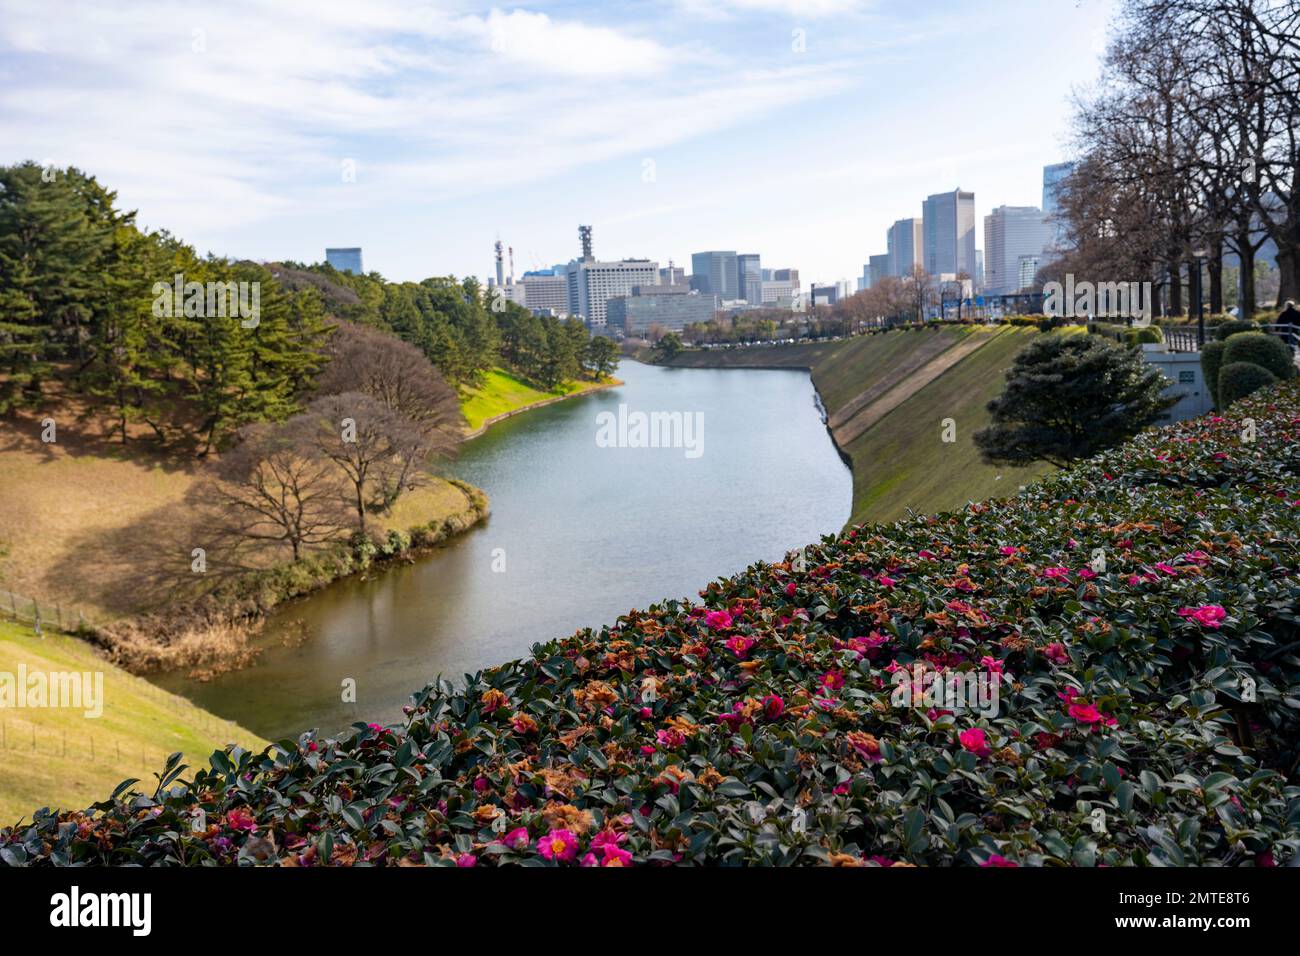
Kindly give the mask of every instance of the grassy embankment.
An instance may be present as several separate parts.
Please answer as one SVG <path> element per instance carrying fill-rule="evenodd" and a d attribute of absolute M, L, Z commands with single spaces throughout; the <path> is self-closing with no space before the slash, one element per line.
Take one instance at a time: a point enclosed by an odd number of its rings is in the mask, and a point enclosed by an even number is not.
<path fill-rule="evenodd" d="M 486 373 L 482 387 L 462 389 L 461 407 L 471 435 L 477 434 L 494 421 L 537 406 L 598 389 L 610 387 L 621 383 L 615 379 L 599 383 L 587 381 L 569 381 L 550 391 L 540 390 L 501 369 L 494 369 Z"/>
<path fill-rule="evenodd" d="M 60 604 L 66 619 L 75 620 L 78 610 L 92 623 L 105 623 L 160 605 L 168 596 L 155 590 L 139 572 L 144 563 L 157 559 L 167 531 L 184 521 L 187 496 L 199 474 L 194 462 L 157 454 L 144 442 L 124 447 L 73 424 L 60 428 L 55 444 L 39 441 L 39 415 L 0 424 L 0 587 L 37 600 L 47 609 Z M 433 478 L 428 484 L 404 495 L 389 513 L 376 517 L 377 527 L 384 532 L 444 521 L 472 510 L 465 493 L 444 478 Z"/>
<path fill-rule="evenodd" d="M 86 717 L 84 708 L 0 708 L 0 825 L 8 825 L 41 805 L 80 809 L 111 792 L 124 777 L 135 776 L 143 781 L 139 789 L 152 791 L 152 774 L 162 767 L 167 755 L 180 750 L 192 768 L 206 766 L 209 755 L 231 741 L 249 750 L 260 750 L 267 742 L 249 732 L 108 663 L 95 649 L 81 640 L 52 633 L 38 638 L 30 629 L 0 621 L 0 672 L 17 675 L 20 663 L 29 672 L 98 672 L 103 674 L 103 705 L 100 717 Z"/>
<path fill-rule="evenodd" d="M 1001 392 L 1006 371 L 1016 354 L 1038 330 L 1026 328 L 970 326 L 902 331 L 860 336 L 840 342 L 739 349 L 692 350 L 682 353 L 670 364 L 683 367 L 809 368 L 827 412 L 831 434 L 852 463 L 854 474 L 852 524 L 896 520 L 911 510 L 932 512 L 960 506 L 968 501 L 1011 494 L 1029 479 L 1049 470 L 1045 467 L 1016 469 L 983 464 L 971 436 L 988 423 L 987 402 Z M 955 442 L 943 442 L 943 420 L 950 418 L 955 422 Z"/>

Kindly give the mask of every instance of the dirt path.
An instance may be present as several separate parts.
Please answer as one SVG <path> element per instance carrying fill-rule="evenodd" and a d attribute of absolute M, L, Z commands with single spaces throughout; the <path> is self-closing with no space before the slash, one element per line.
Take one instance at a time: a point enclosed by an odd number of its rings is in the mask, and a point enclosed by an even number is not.
<path fill-rule="evenodd" d="M 967 356 L 994 339 L 995 335 L 975 333 L 942 352 L 908 376 L 906 380 L 891 388 L 873 401 L 862 403 L 856 398 L 836 416 L 840 421 L 830 423 L 836 443 L 843 448 L 864 433 L 891 411 Z M 845 416 L 851 407 L 854 411 Z"/>

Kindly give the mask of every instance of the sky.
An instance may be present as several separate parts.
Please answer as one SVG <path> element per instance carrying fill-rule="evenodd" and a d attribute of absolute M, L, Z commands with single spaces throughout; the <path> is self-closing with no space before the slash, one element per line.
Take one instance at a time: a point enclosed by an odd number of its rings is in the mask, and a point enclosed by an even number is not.
<path fill-rule="evenodd" d="M 977 244 L 982 248 L 982 217 L 997 205 L 1040 205 L 1042 166 L 1069 158 L 1071 97 L 1094 82 L 1115 0 L 600 0 L 527 4 L 378 0 L 178 0 L 0 0 L 0 164 L 29 160 L 92 172 L 149 229 L 167 229 L 203 253 L 260 260 L 322 261 L 326 246 L 362 246 L 365 268 L 395 280 L 492 274 L 495 239 L 513 248 L 516 275 L 578 256 L 577 226 L 591 224 L 597 259 L 648 258 L 689 267 L 691 252 L 720 248 L 759 253 L 766 268 L 798 267 L 805 283 L 858 277 L 869 255 L 885 252 L 885 229 L 897 218 L 919 216 L 924 196 L 959 187 L 976 192 Z"/>

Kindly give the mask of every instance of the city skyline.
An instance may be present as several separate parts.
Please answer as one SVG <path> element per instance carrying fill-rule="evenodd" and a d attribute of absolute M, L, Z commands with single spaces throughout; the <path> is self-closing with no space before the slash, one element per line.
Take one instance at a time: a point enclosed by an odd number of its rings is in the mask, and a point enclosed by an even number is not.
<path fill-rule="evenodd" d="M 1006 2 L 979 12 L 946 2 L 917 11 L 901 4 L 826 0 L 721 0 L 717 4 L 569 3 L 512 6 L 377 3 L 360 16 L 348 3 L 304 4 L 299 17 L 236 3 L 248 28 L 239 34 L 201 5 L 140 5 L 128 21 L 84 3 L 65 3 L 66 18 L 0 0 L 0 70 L 9 81 L 0 97 L 0 120 L 10 132 L 3 158 L 76 165 L 96 175 L 148 228 L 166 228 L 201 251 L 245 259 L 319 261 L 323 246 L 362 247 L 367 267 L 399 282 L 439 274 L 492 276 L 487 250 L 498 236 L 514 247 L 517 274 L 573 258 L 575 222 L 594 224 L 605 257 L 684 262 L 698 249 L 758 250 L 765 261 L 799 263 L 806 281 L 836 281 L 859 274 L 886 229 L 928 195 L 960 186 L 982 198 L 977 217 L 998 205 L 1038 205 L 1042 166 L 1069 158 L 1065 140 L 1070 91 L 1094 78 L 1110 2 Z M 1004 109 L 990 109 L 982 76 L 997 61 L 998 82 L 1018 91 Z M 76 88 L 78 109 L 64 109 Z"/>

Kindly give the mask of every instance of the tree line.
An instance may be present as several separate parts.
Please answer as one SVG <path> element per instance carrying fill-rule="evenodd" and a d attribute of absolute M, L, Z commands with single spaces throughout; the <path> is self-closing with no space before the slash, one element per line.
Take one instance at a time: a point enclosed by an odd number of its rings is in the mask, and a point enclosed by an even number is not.
<path fill-rule="evenodd" d="M 41 405 L 58 383 L 105 408 L 123 442 L 141 425 L 163 445 L 193 444 L 201 456 L 221 445 L 247 424 L 288 419 L 305 408 L 329 359 L 328 336 L 338 320 L 379 329 L 415 346 L 453 387 L 478 385 L 487 370 L 498 365 L 548 389 L 583 376 L 605 378 L 617 368 L 617 349 L 610 340 L 590 336 L 580 320 L 536 316 L 513 302 L 491 299 L 473 278 L 436 277 L 417 282 L 387 282 L 379 274 L 351 275 L 324 264 L 258 263 L 200 255 L 168 232 L 139 230 L 134 212 L 117 209 L 117 195 L 77 168 L 56 169 L 29 162 L 0 168 L 0 415 Z"/>
<path fill-rule="evenodd" d="M 611 340 L 591 335 L 581 319 L 538 315 L 510 300 L 490 294 L 474 278 L 436 277 L 416 282 L 388 282 L 375 272 L 359 275 L 337 271 L 327 264 L 306 265 L 289 262 L 276 267 L 282 278 L 295 287 L 326 289 L 332 314 L 358 323 L 382 328 L 417 346 L 453 385 L 480 385 L 485 372 L 498 365 L 548 390 L 584 376 L 598 379 L 610 376 L 617 366 L 617 347 Z"/>
<path fill-rule="evenodd" d="M 1300 162 L 1300 3 L 1295 0 L 1125 0 L 1103 60 L 1103 77 L 1096 89 L 1077 99 L 1075 123 L 1078 160 L 1063 189 L 1060 219 L 1068 238 L 1065 255 L 1053 267 L 1052 272 L 1151 279 L 1169 315 L 1185 312 L 1184 282 L 1205 275 L 1211 313 L 1223 311 L 1224 255 L 1238 257 L 1239 308 L 1249 318 L 1256 308 L 1256 258 L 1268 241 L 1276 246 L 1279 275 L 1277 302 L 1300 298 L 1300 195 L 1296 173 Z"/>

